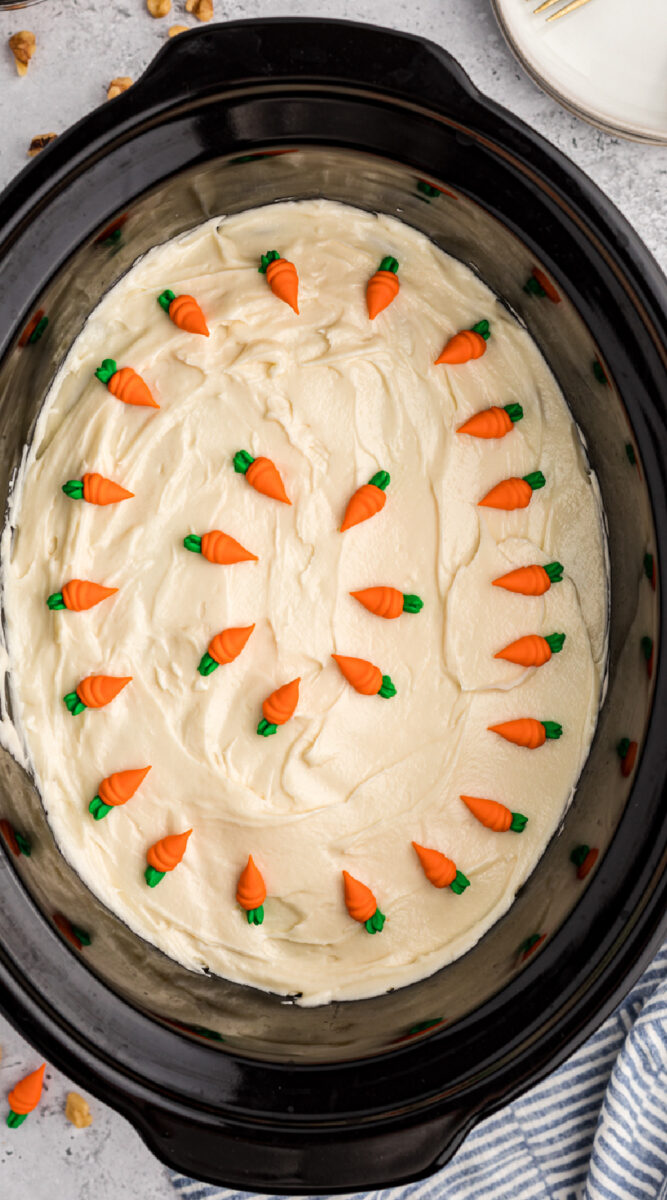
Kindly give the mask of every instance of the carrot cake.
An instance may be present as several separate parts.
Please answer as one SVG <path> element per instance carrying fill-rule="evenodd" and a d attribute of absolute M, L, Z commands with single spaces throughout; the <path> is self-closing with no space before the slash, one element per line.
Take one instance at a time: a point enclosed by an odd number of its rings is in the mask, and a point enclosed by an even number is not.
<path fill-rule="evenodd" d="M 150 251 L 102 300 L 78 335 L 46 399 L 16 485 L 4 540 L 4 608 L 16 719 L 58 846 L 92 891 L 137 933 L 182 964 L 315 1004 L 375 994 L 420 980 L 466 952 L 505 912 L 564 818 L 595 729 L 606 657 L 607 571 L 599 492 L 566 401 L 531 337 L 471 270 L 399 220 L 320 200 L 282 203 L 209 222 Z"/>

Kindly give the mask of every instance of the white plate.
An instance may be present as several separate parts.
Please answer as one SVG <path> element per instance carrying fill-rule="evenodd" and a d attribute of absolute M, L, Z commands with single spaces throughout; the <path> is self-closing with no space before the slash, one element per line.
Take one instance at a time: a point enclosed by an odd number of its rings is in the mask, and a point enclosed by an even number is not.
<path fill-rule="evenodd" d="M 539 86 L 576 114 L 606 131 L 643 141 L 667 144 L 667 0 L 592 0 L 583 7 L 558 20 L 547 22 L 546 17 L 564 5 L 566 1 L 539 15 L 533 13 L 540 0 L 491 0 L 497 18 L 510 47 Z"/>

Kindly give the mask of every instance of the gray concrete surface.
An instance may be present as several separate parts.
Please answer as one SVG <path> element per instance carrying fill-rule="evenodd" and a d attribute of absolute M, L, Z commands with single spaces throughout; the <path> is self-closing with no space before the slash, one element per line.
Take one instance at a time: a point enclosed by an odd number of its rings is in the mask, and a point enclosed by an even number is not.
<path fill-rule="evenodd" d="M 535 88 L 511 56 L 497 28 L 487 0 L 385 0 L 382 4 L 367 0 L 249 0 L 243 3 L 214 0 L 216 20 L 275 15 L 319 15 L 375 21 L 431 38 L 453 52 L 482 91 L 515 112 L 578 163 L 615 202 L 662 264 L 667 266 L 667 149 L 631 144 L 600 133 L 567 113 Z M 156 21 L 149 16 L 142 0 L 48 0 L 22 11 L 0 11 L 0 186 L 4 186 L 27 162 L 26 150 L 33 135 L 61 131 L 105 99 L 107 84 L 116 75 L 128 75 L 136 79 L 166 38 L 170 23 L 197 24 L 185 11 L 184 0 L 175 0 L 168 18 Z M 95 1123 L 80 1132 L 66 1122 L 63 1111 L 69 1082 L 57 1072 L 49 1070 L 45 1102 L 19 1131 L 11 1133 L 0 1124 L 0 1195 L 3 1200 L 77 1200 L 164 1200 L 175 1195 L 165 1169 L 156 1162 L 128 1124 L 101 1102 L 90 1099 Z M 0 1017 L 0 1102 L 17 1079 L 40 1062 L 34 1051 Z M 6 40 L 13 32 L 27 28 L 36 33 L 38 46 L 26 77 L 18 78 Z"/>

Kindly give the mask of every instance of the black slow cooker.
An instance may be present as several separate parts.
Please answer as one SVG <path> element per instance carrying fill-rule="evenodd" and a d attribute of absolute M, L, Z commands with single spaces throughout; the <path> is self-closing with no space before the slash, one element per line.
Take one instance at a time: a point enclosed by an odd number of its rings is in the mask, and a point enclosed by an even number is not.
<path fill-rule="evenodd" d="M 514 117 L 478 94 L 456 63 L 431 43 L 369 26 L 306 19 L 210 25 L 170 41 L 135 87 L 75 125 L 33 162 L 0 198 L 2 285 L 0 292 L 0 485 L 5 495 L 51 378 L 96 301 L 145 249 L 215 215 L 280 200 L 322 196 L 398 216 L 477 271 L 537 341 L 567 396 L 599 480 L 608 522 L 611 581 L 609 671 L 594 745 L 563 825 L 507 915 L 462 959 L 418 984 L 369 1000 L 302 1009 L 296 997 L 279 997 L 186 970 L 140 940 L 89 893 L 58 852 L 31 777 L 5 752 L 0 757 L 0 817 L 6 853 L 0 856 L 0 1006 L 50 1061 L 127 1116 L 159 1158 L 188 1174 L 240 1188 L 286 1193 L 366 1189 L 425 1176 L 449 1158 L 472 1125 L 552 1069 L 597 1025 L 633 982 L 664 932 L 667 838 L 663 815 L 666 762 L 667 670 L 658 646 L 667 546 L 666 508 L 667 288 L 655 264 L 619 213 L 575 167 Z"/>

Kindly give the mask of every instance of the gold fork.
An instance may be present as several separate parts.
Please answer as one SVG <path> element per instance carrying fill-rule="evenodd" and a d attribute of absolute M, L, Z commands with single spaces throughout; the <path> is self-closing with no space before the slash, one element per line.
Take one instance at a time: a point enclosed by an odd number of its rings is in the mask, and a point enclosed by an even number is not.
<path fill-rule="evenodd" d="M 587 4 L 590 0 L 571 0 L 565 6 L 547 17 L 547 21 L 552 21 L 560 18 Z M 540 14 L 555 4 L 560 2 L 560 0 L 544 0 L 537 8 L 533 10 L 534 14 Z"/>

